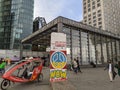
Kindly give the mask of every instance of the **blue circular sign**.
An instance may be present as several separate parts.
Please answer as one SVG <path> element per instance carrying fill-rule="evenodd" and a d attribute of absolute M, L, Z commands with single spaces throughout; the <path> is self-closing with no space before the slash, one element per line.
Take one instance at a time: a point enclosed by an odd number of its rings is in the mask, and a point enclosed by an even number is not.
<path fill-rule="evenodd" d="M 61 68 L 59 69 L 64 68 L 64 66 L 65 66 L 67 61 L 66 56 L 63 52 L 54 52 L 51 57 L 51 63 L 54 68 Z"/>

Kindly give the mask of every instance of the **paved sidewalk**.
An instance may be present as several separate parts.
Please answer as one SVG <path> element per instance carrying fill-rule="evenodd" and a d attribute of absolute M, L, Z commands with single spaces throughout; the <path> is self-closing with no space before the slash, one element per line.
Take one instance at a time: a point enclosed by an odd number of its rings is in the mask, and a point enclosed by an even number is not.
<path fill-rule="evenodd" d="M 52 90 L 120 90 L 120 77 L 117 75 L 114 81 L 112 82 L 109 81 L 108 71 L 103 68 L 99 67 L 101 68 L 82 68 L 82 72 L 84 73 L 80 73 L 76 74 L 72 71 L 67 71 L 67 75 L 68 79 L 67 81 L 63 82 L 52 83 Z M 49 74 L 49 69 L 48 67 L 46 75 L 47 74 Z"/>
<path fill-rule="evenodd" d="M 12 87 L 7 90 L 120 90 L 120 77 L 117 75 L 114 81 L 112 82 L 109 81 L 108 73 L 107 69 L 105 72 L 104 69 L 105 68 L 82 68 L 82 72 L 84 73 L 80 73 L 76 74 L 72 71 L 67 71 L 67 74 L 68 80 L 64 82 L 61 82 L 49 84 L 50 83 L 49 80 L 49 68 L 44 68 L 43 70 L 44 78 L 43 82 L 39 84 L 37 83 L 25 83 L 27 84 L 22 83 L 13 85 Z M 1 82 L 1 78 L 0 80 Z"/>
<path fill-rule="evenodd" d="M 72 84 L 72 83 L 67 80 L 66 81 L 60 82 L 55 82 L 51 83 L 52 89 L 53 90 L 77 90 L 75 86 L 73 85 Z"/>
<path fill-rule="evenodd" d="M 108 73 L 107 69 L 105 72 L 104 69 L 105 68 L 85 68 L 81 70 L 84 72 L 82 73 L 80 73 L 76 74 L 71 71 L 68 71 L 68 79 L 77 89 L 78 90 L 120 90 L 120 77 L 117 75 L 114 81 L 112 82 L 109 81 Z"/>

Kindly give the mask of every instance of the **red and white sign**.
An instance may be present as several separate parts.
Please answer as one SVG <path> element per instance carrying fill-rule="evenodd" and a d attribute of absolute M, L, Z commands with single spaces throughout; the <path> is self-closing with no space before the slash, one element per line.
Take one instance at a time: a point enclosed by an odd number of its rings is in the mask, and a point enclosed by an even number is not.
<path fill-rule="evenodd" d="M 66 51 L 66 34 L 62 33 L 57 33 L 53 32 L 51 35 L 51 50 L 55 51 L 64 50 Z"/>

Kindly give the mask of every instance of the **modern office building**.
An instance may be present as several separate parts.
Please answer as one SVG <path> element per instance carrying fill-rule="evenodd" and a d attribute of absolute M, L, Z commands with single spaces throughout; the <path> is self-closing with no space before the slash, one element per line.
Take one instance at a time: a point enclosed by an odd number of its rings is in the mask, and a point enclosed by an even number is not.
<path fill-rule="evenodd" d="M 120 0 L 83 0 L 83 23 L 87 24 L 88 25 L 94 26 L 98 28 L 100 28 L 107 31 L 118 34 L 120 33 Z"/>
<path fill-rule="evenodd" d="M 87 65 L 92 61 L 98 65 L 101 64 L 107 63 L 107 60 L 111 60 L 110 59 L 114 61 L 116 60 L 120 60 L 120 36 L 118 36 L 114 34 L 110 33 L 106 31 L 101 30 L 97 28 L 74 21 L 60 16 L 61 17 L 58 17 L 46 25 L 29 36 L 23 39 L 22 42 L 23 44 L 27 44 L 31 43 L 35 45 L 37 46 L 35 47 L 45 48 L 44 50 L 45 52 L 47 47 L 48 48 L 50 47 L 51 37 L 51 33 L 53 32 L 57 32 L 64 33 L 66 34 L 67 44 L 67 56 L 68 62 L 72 61 L 73 59 L 78 57 L 81 63 L 81 65 Z"/>
<path fill-rule="evenodd" d="M 33 30 L 33 14 L 34 4 L 34 0 L 0 0 L 0 49 L 18 49 L 20 48 L 20 44 L 21 40 L 22 39 L 31 34 Z"/>

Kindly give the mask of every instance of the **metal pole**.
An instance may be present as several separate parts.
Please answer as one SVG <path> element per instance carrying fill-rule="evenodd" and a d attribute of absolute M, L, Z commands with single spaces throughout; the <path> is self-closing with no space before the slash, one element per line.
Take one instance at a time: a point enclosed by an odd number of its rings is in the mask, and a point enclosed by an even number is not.
<path fill-rule="evenodd" d="M 22 55 L 23 51 L 23 44 L 21 42 L 20 47 L 20 60 L 22 59 L 23 53 Z"/>

